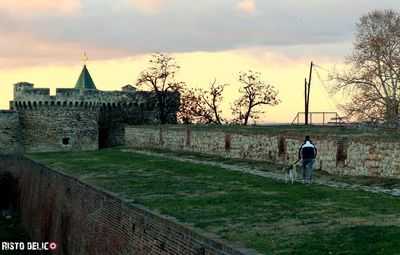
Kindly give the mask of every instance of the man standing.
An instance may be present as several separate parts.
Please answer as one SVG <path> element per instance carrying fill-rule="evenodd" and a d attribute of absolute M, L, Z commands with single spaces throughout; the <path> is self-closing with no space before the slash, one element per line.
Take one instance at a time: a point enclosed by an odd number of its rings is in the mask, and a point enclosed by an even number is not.
<path fill-rule="evenodd" d="M 299 149 L 298 156 L 299 160 L 301 157 L 302 161 L 302 169 L 303 183 L 306 183 L 311 184 L 312 180 L 313 170 L 313 166 L 315 158 L 317 154 L 317 149 L 314 143 L 311 141 L 309 136 L 307 134 L 304 141 L 301 145 Z M 309 170 L 308 174 L 308 178 L 306 178 L 306 170 L 307 164 Z"/>

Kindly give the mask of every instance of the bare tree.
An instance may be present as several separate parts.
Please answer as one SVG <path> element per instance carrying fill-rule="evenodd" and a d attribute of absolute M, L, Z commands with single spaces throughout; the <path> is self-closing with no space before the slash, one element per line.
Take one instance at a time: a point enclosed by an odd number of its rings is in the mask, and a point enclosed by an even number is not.
<path fill-rule="evenodd" d="M 217 124 L 221 125 L 225 119 L 221 116 L 222 112 L 220 108 L 220 104 L 223 98 L 222 94 L 224 89 L 228 84 L 217 84 L 215 79 L 210 85 L 209 89 L 187 89 L 182 93 L 181 102 L 180 114 L 180 118 L 183 123 L 194 123 L 213 124 Z"/>
<path fill-rule="evenodd" d="M 342 72 L 333 72 L 329 77 L 336 83 L 332 88 L 333 94 L 341 91 L 350 96 L 350 102 L 340 106 L 347 113 L 348 117 L 360 121 L 366 121 L 383 122 L 392 127 L 398 127 L 399 123 L 399 105 L 400 93 L 399 89 L 400 69 L 400 13 L 393 10 L 375 10 L 361 17 L 357 25 L 355 36 L 355 40 L 353 53 L 345 58 L 345 62 L 347 66 L 346 70 Z"/>
<path fill-rule="evenodd" d="M 236 115 L 236 118 L 232 121 L 235 123 L 246 125 L 248 124 L 249 119 L 258 119 L 260 114 L 264 113 L 259 107 L 263 105 L 267 105 L 274 106 L 280 102 L 277 98 L 278 93 L 272 85 L 268 84 L 260 78 L 260 73 L 249 70 L 248 72 L 240 72 L 238 80 L 241 84 L 239 91 L 242 95 L 233 103 L 235 104 L 231 107 L 233 115 Z"/>
<path fill-rule="evenodd" d="M 178 121 L 181 123 L 186 124 L 190 124 L 197 123 L 198 102 L 198 98 L 195 94 L 195 91 L 192 89 L 184 87 L 181 91 L 180 103 L 180 107 L 178 113 Z"/>
<path fill-rule="evenodd" d="M 221 125 L 224 118 L 221 116 L 222 112 L 220 109 L 220 104 L 223 98 L 222 94 L 225 88 L 229 84 L 217 84 L 216 79 L 210 84 L 210 87 L 206 90 L 200 88 L 196 90 L 199 100 L 199 107 L 203 113 L 203 119 L 208 123 L 212 123 Z"/>
<path fill-rule="evenodd" d="M 174 58 L 168 55 L 160 53 L 156 53 L 151 56 L 151 58 L 149 62 L 150 66 L 145 70 L 141 72 L 138 78 L 137 83 L 138 86 L 146 86 L 154 93 L 157 100 L 157 104 L 159 115 L 160 123 L 164 124 L 168 122 L 168 115 L 171 108 L 175 108 L 174 97 L 170 94 L 178 93 L 182 90 L 184 86 L 184 82 L 175 81 L 175 77 L 180 67 L 176 62 Z"/>

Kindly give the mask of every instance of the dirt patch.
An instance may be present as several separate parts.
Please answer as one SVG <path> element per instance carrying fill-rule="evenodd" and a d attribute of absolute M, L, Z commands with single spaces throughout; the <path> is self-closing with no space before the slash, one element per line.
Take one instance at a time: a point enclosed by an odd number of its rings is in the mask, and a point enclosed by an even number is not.
<path fill-rule="evenodd" d="M 339 220 L 340 225 L 351 226 L 362 225 L 383 226 L 395 226 L 393 225 L 399 226 L 400 224 L 400 218 L 396 215 L 375 215 L 371 217 L 350 217 L 337 219 L 338 222 Z"/>

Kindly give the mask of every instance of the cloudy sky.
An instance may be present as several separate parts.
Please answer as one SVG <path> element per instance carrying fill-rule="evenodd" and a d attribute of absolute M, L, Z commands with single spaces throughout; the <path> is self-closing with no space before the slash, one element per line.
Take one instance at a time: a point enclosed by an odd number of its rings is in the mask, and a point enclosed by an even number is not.
<path fill-rule="evenodd" d="M 341 64 L 345 56 L 351 52 L 355 25 L 360 16 L 374 9 L 391 9 L 400 10 L 400 0 L 337 0 L 333 1 L 311 0 L 282 0 L 278 1 L 260 0 L 92 0 L 0 0 L 0 109 L 8 108 L 8 101 L 12 99 L 12 84 L 22 80 L 34 83 L 36 87 L 73 87 L 78 77 L 82 64 L 80 59 L 84 50 L 89 56 L 88 67 L 98 88 L 104 90 L 116 90 L 129 83 L 134 84 L 139 72 L 145 68 L 149 55 L 154 52 L 163 52 L 172 54 L 181 65 L 180 78 L 192 87 L 205 87 L 215 78 L 222 83 L 230 83 L 231 87 L 227 89 L 224 104 L 227 111 L 236 94 L 237 87 L 236 76 L 239 71 L 254 70 L 262 73 L 263 77 L 280 91 L 281 104 L 273 108 L 265 108 L 267 112 L 263 119 L 269 121 L 291 121 L 297 111 L 303 111 L 302 89 L 310 60 L 327 69 Z M 335 111 L 335 102 L 328 97 L 323 87 L 316 79 L 312 92 L 311 111 Z M 319 69 L 323 80 L 327 72 Z"/>

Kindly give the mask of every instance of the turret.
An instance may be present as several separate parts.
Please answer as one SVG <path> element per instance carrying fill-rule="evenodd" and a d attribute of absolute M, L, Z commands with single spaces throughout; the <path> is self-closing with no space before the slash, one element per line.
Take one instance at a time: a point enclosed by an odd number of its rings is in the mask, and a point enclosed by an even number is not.
<path fill-rule="evenodd" d="M 77 82 L 76 81 L 75 89 L 81 89 L 79 90 L 88 89 L 92 89 L 96 90 L 96 87 L 86 66 L 86 63 L 88 59 L 86 53 L 84 53 L 84 55 L 82 59 L 84 61 L 84 65 L 80 75 Z"/>
<path fill-rule="evenodd" d="M 14 100 L 16 100 L 19 96 L 20 94 L 29 89 L 33 89 L 34 84 L 26 82 L 19 82 L 15 84 L 14 85 Z"/>

